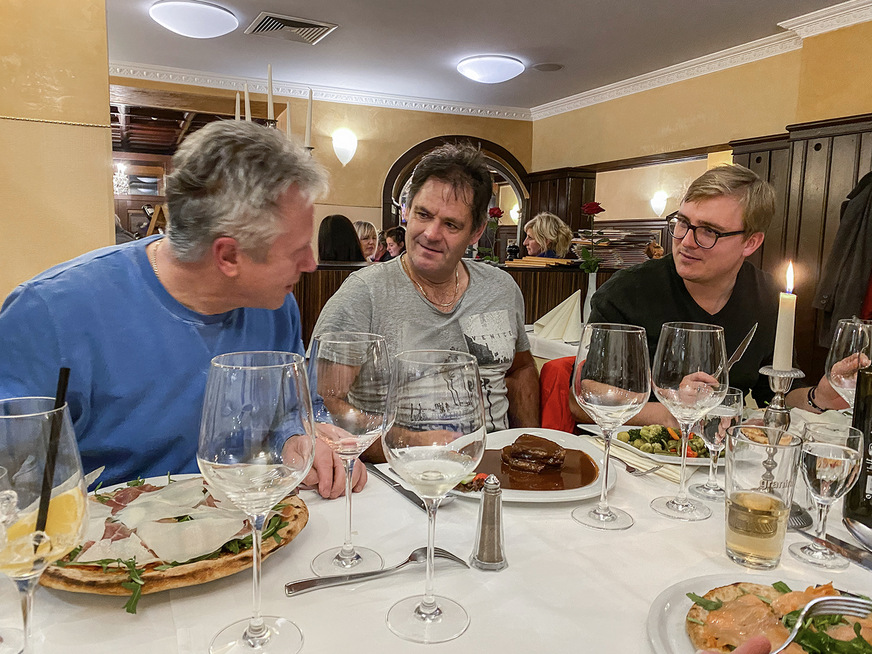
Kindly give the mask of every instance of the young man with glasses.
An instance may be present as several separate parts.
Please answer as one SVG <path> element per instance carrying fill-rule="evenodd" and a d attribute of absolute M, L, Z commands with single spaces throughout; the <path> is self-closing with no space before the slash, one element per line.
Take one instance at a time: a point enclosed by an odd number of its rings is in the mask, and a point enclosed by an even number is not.
<path fill-rule="evenodd" d="M 746 261 L 761 245 L 775 209 L 775 197 L 772 187 L 749 169 L 738 165 L 722 165 L 709 170 L 692 183 L 685 194 L 678 210 L 669 217 L 669 229 L 672 239 L 672 254 L 616 273 L 593 296 L 589 322 L 607 322 L 640 325 L 646 328 L 650 355 L 654 355 L 663 322 L 683 321 L 715 324 L 724 327 L 727 353 L 733 352 L 755 323 L 759 325 L 746 353 L 730 370 L 730 384 L 753 394 L 760 407 L 772 397 L 767 378 L 759 375 L 759 368 L 772 362 L 777 317 L 779 289 L 771 276 Z M 809 404 L 809 388 L 798 388 L 788 395 L 788 403 L 805 409 L 842 408 L 843 402 L 824 378 L 813 391 L 814 404 Z M 634 424 L 674 424 L 674 420 L 662 404 L 651 402 L 632 420 Z M 584 417 L 577 406 L 571 406 L 577 417 Z"/>

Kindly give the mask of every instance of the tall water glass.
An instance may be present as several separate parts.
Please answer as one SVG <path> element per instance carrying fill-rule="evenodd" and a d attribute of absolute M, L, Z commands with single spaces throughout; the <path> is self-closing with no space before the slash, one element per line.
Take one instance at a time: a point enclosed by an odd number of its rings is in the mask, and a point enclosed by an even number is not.
<path fill-rule="evenodd" d="M 840 320 L 837 325 L 827 359 L 826 366 L 826 376 L 830 383 L 839 395 L 853 408 L 856 389 L 857 369 L 868 366 L 872 357 L 872 321 L 864 321 L 854 318 Z"/>
<path fill-rule="evenodd" d="M 312 561 L 312 568 L 316 575 L 330 575 L 379 570 L 383 567 L 383 558 L 372 549 L 355 547 L 352 541 L 352 487 L 353 469 L 358 457 L 374 442 L 382 437 L 387 428 L 387 401 L 390 385 L 390 362 L 384 338 L 376 334 L 346 332 L 324 333 L 313 339 L 307 368 L 315 415 L 315 425 L 318 436 L 338 454 L 344 465 L 346 477 L 346 508 L 344 545 L 325 550 Z"/>
<path fill-rule="evenodd" d="M 728 429 L 740 423 L 742 419 L 743 409 L 743 393 L 741 389 L 730 387 L 722 402 L 708 413 L 697 425 L 697 435 L 703 439 L 710 454 L 710 461 L 707 481 L 703 484 L 695 484 L 689 487 L 690 494 L 700 499 L 718 502 L 723 502 L 725 495 L 725 490 L 719 486 L 715 473 L 720 453 L 725 447 L 725 442 Z"/>
<path fill-rule="evenodd" d="M 435 643 L 449 641 L 461 635 L 469 625 L 469 616 L 459 603 L 433 593 L 435 524 L 437 507 L 448 492 L 477 467 L 485 450 L 485 419 L 478 366 L 474 356 L 460 352 L 431 350 L 402 352 L 393 361 L 393 392 L 390 405 L 390 427 L 383 440 L 385 454 L 391 466 L 424 500 L 428 515 L 428 539 L 425 592 L 423 596 L 412 596 L 398 602 L 388 611 L 387 626 L 400 638 L 419 643 Z"/>
<path fill-rule="evenodd" d="M 800 468 L 807 487 L 817 507 L 816 536 L 821 539 L 825 539 L 827 518 L 831 505 L 852 488 L 858 477 L 863 458 L 863 435 L 860 430 L 850 426 L 827 423 L 805 423 L 800 459 Z M 848 568 L 848 561 L 816 543 L 795 543 L 787 549 L 794 557 L 805 563 L 832 570 Z"/>
<path fill-rule="evenodd" d="M 210 645 L 210 654 L 271 653 L 293 654 L 302 648 L 303 636 L 298 627 L 287 619 L 261 615 L 261 540 L 263 527 L 272 509 L 299 484 L 312 466 L 315 444 L 315 430 L 303 356 L 284 352 L 240 352 L 221 355 L 212 360 L 206 385 L 197 456 L 199 468 L 209 484 L 225 494 L 233 504 L 246 513 L 253 528 L 252 542 L 254 607 L 251 618 L 233 623 L 220 631 Z"/>
<path fill-rule="evenodd" d="M 23 630 L 7 629 L 0 631 L 0 654 L 30 652 L 29 645 L 34 590 L 43 571 L 50 564 L 64 557 L 79 544 L 87 519 L 86 487 L 83 478 L 81 461 L 67 405 L 55 410 L 53 398 L 15 398 L 0 401 L 0 469 L 7 472 L 0 479 L 0 572 L 14 580 L 20 594 L 23 614 Z M 40 531 L 36 530 L 44 472 L 48 458 L 50 434 L 53 428 L 60 431 L 51 492 L 45 528 Z"/>
<path fill-rule="evenodd" d="M 653 499 L 650 506 L 656 511 L 670 518 L 691 521 L 706 519 L 711 516 L 711 509 L 704 504 L 689 499 L 686 491 L 687 447 L 688 437 L 693 424 L 722 402 L 728 388 L 728 371 L 723 329 L 714 325 L 676 322 L 663 324 L 654 359 L 652 381 L 655 395 L 677 420 L 681 430 L 681 462 L 679 491 L 675 497 L 664 496 Z"/>
<path fill-rule="evenodd" d="M 572 381 L 572 391 L 579 404 L 603 431 L 604 450 L 600 500 L 594 509 L 578 506 L 572 513 L 572 517 L 581 524 L 598 529 L 615 530 L 626 529 L 633 525 L 633 519 L 626 511 L 609 507 L 607 496 L 610 446 L 614 431 L 639 412 L 648 400 L 650 393 L 650 376 L 649 357 L 645 330 L 640 327 L 618 324 L 594 323 L 585 326 L 580 343 Z"/>

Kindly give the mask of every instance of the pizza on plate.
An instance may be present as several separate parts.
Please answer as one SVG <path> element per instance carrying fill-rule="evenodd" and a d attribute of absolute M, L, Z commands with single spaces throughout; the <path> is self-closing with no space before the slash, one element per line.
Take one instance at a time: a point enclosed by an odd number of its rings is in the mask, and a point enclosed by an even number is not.
<path fill-rule="evenodd" d="M 109 492 L 95 492 L 90 496 L 89 519 L 82 545 L 64 559 L 48 567 L 39 580 L 47 587 L 75 592 L 135 596 L 202 583 L 233 574 L 252 565 L 251 528 L 244 513 L 206 484 L 201 476 L 160 486 L 140 482 Z M 281 501 L 265 526 L 262 550 L 264 557 L 293 540 L 308 522 L 308 511 L 304 502 L 297 496 L 289 496 Z"/>

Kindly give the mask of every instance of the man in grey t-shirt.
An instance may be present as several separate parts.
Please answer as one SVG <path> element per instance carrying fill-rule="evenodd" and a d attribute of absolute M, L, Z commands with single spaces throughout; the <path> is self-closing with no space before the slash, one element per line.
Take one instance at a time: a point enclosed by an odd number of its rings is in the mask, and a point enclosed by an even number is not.
<path fill-rule="evenodd" d="M 404 216 L 407 222 L 406 251 L 401 257 L 353 273 L 324 306 L 314 330 L 313 336 L 333 331 L 365 331 L 385 336 L 391 355 L 410 349 L 451 349 L 475 354 L 480 368 L 488 431 L 517 427 L 531 427 L 539 425 L 539 399 L 538 376 L 524 329 L 524 302 L 518 287 L 509 275 L 488 265 L 461 259 L 468 245 L 477 242 L 485 228 L 487 207 L 492 193 L 491 176 L 481 153 L 470 145 L 445 145 L 425 155 L 413 173 Z"/>

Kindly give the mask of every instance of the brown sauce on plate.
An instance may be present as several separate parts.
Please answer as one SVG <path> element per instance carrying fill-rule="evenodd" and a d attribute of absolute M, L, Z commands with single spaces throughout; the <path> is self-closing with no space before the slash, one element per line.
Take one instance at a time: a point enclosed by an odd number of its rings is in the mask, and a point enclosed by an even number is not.
<path fill-rule="evenodd" d="M 598 478 L 599 470 L 597 465 L 587 453 L 577 450 L 566 449 L 565 461 L 561 468 L 547 468 L 540 473 L 536 473 L 514 469 L 502 461 L 500 450 L 486 450 L 481 462 L 475 472 L 480 473 L 493 474 L 497 476 L 503 489 L 530 491 L 555 491 L 582 488 L 592 483 Z"/>

